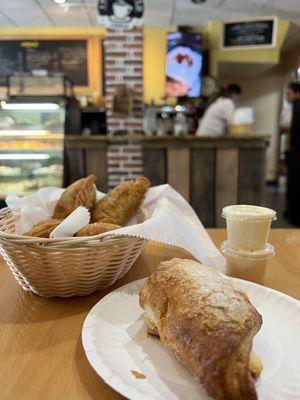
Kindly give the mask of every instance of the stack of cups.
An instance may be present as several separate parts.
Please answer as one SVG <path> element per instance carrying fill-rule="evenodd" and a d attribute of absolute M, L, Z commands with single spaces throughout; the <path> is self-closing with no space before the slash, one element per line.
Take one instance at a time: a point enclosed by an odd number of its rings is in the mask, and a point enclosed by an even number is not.
<path fill-rule="evenodd" d="M 222 243 L 221 250 L 225 257 L 227 262 L 227 271 L 228 275 L 239 278 L 259 283 L 263 282 L 268 260 L 275 255 L 274 247 L 267 243 L 271 222 L 276 219 L 276 211 L 267 208 L 249 205 L 234 205 L 223 208 L 222 216 L 226 219 L 227 229 L 227 240 Z"/>

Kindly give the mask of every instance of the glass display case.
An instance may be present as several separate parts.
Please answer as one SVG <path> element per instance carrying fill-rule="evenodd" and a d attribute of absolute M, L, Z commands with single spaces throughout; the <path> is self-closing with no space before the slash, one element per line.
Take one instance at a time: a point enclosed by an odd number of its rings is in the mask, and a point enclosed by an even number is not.
<path fill-rule="evenodd" d="M 18 195 L 23 195 L 35 191 L 41 187 L 48 186 L 62 186 L 63 172 L 63 151 L 65 120 L 65 102 L 62 97 L 58 98 L 51 96 L 48 98 L 15 98 L 7 102 L 1 102 L 0 113 L 0 196 L 2 199 L 9 193 L 14 193 Z"/>
<path fill-rule="evenodd" d="M 47 96 L 53 95 L 54 96 L 70 97 L 74 95 L 73 86 L 71 81 L 66 77 L 58 73 L 57 74 L 47 75 L 37 75 L 35 70 L 35 74 L 29 73 L 16 73 L 12 75 L 8 76 L 7 83 L 7 94 L 9 98 L 16 97 Z"/>

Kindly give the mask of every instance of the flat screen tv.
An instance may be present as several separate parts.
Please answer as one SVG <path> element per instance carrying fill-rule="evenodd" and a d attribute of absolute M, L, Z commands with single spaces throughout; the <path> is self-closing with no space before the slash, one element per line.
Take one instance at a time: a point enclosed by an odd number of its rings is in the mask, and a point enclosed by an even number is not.
<path fill-rule="evenodd" d="M 201 75 L 203 63 L 203 54 L 201 48 L 201 34 L 197 33 L 174 32 L 167 34 L 167 43 L 166 66 L 166 87 L 165 91 L 167 97 L 199 97 L 201 93 Z"/>

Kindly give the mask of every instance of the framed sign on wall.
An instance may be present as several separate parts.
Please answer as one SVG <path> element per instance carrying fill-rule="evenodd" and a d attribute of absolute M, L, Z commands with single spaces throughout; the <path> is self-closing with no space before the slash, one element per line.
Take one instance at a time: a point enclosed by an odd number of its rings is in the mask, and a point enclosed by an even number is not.
<path fill-rule="evenodd" d="M 258 19 L 248 20 L 228 21 L 223 23 L 223 30 L 221 46 L 221 50 L 227 50 L 257 48 L 272 48 L 276 46 L 277 36 L 277 17 L 267 17 Z"/>
<path fill-rule="evenodd" d="M 87 44 L 87 40 L 38 40 L 27 39 L 25 40 L 0 40 L 0 86 L 5 86 L 7 77 L 17 72 L 32 72 L 38 70 L 44 70 L 50 75 L 52 74 L 61 73 L 71 79 L 75 86 L 89 86 L 88 65 Z"/>

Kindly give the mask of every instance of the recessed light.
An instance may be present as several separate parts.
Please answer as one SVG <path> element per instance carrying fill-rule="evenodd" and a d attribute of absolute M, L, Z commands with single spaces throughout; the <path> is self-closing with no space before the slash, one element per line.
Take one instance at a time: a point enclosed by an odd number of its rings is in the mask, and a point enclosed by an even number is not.
<path fill-rule="evenodd" d="M 67 1 L 65 0 L 54 0 L 55 3 L 59 4 L 63 4 Z"/>

